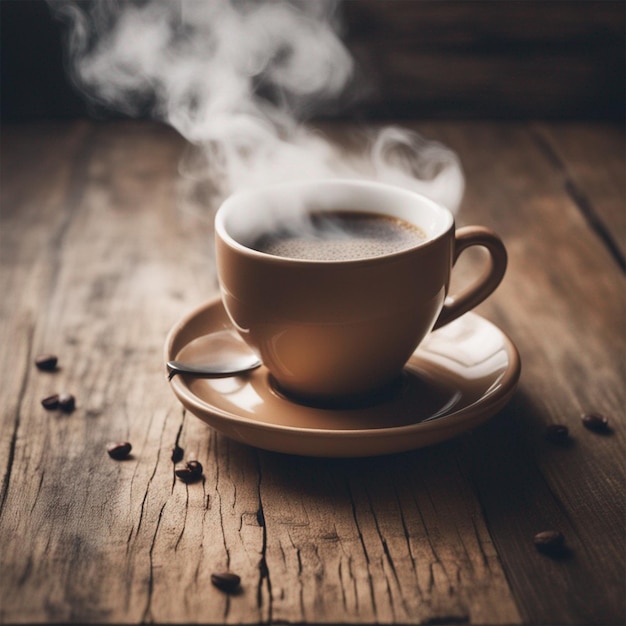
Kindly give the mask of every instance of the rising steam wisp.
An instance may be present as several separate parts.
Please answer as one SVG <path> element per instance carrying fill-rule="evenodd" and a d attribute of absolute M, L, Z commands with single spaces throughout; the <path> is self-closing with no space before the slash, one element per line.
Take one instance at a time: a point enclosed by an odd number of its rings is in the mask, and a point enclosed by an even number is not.
<path fill-rule="evenodd" d="M 305 120 L 344 96 L 354 77 L 354 61 L 340 38 L 336 1 L 176 0 L 69 2 L 51 2 L 53 10 L 70 23 L 69 56 L 75 81 L 91 99 L 130 115 L 147 112 L 171 125 L 188 140 L 193 149 L 181 166 L 184 174 L 198 183 L 210 181 L 215 192 L 222 196 L 236 190 L 288 180 L 344 177 L 376 179 L 419 191 L 456 211 L 465 186 L 459 161 L 453 151 L 403 128 L 389 127 L 377 132 L 368 131 L 370 149 L 348 158 Z"/>

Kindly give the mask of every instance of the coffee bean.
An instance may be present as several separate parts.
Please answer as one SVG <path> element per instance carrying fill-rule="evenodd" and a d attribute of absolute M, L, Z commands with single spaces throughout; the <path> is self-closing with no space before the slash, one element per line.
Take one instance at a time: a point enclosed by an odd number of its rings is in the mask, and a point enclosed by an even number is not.
<path fill-rule="evenodd" d="M 569 436 L 569 432 L 567 426 L 559 424 L 551 424 L 546 427 L 545 434 L 545 438 L 552 443 L 561 444 L 567 441 Z"/>
<path fill-rule="evenodd" d="M 38 355 L 35 360 L 35 364 L 38 369 L 45 371 L 52 371 L 56 369 L 58 360 L 57 356 L 50 354 Z"/>
<path fill-rule="evenodd" d="M 41 400 L 41 403 L 46 410 L 56 410 L 59 406 L 59 394 L 53 394 L 46 397 Z"/>
<path fill-rule="evenodd" d="M 547 530 L 537 533 L 534 537 L 534 544 L 537 550 L 546 554 L 555 555 L 563 553 L 565 540 L 564 536 L 560 531 L 554 530 Z"/>
<path fill-rule="evenodd" d="M 241 580 L 239 575 L 229 572 L 216 572 L 211 574 L 211 581 L 213 585 L 225 592 L 232 592 L 238 589 Z"/>
<path fill-rule="evenodd" d="M 183 467 L 179 467 L 175 469 L 175 474 L 182 482 L 187 483 L 191 483 L 197 481 L 200 477 L 191 470 L 185 466 Z"/>
<path fill-rule="evenodd" d="M 132 449 L 132 445 L 128 442 L 118 442 L 116 443 L 112 443 L 107 446 L 107 451 L 110 457 L 116 460 L 122 460 L 128 457 Z"/>
<path fill-rule="evenodd" d="M 199 461 L 195 460 L 191 460 L 186 463 L 187 468 L 195 474 L 199 476 L 201 476 L 203 472 L 203 467 Z"/>
<path fill-rule="evenodd" d="M 171 454 L 171 458 L 172 462 L 176 463 L 180 462 L 183 458 L 184 454 L 184 449 L 180 447 L 176 444 L 172 449 Z"/>
<path fill-rule="evenodd" d="M 598 413 L 590 413 L 582 416 L 582 420 L 583 424 L 586 428 L 595 432 L 602 433 L 606 433 L 609 429 L 608 422 L 608 418 Z"/>
<path fill-rule="evenodd" d="M 71 394 L 67 393 L 63 393 L 58 396 L 58 405 L 61 410 L 67 413 L 72 412 L 75 408 L 75 397 Z"/>
<path fill-rule="evenodd" d="M 196 460 L 189 460 L 184 466 L 180 466 L 175 469 L 175 475 L 185 483 L 191 483 L 200 480 L 203 476 L 203 468 L 200 462 Z"/>

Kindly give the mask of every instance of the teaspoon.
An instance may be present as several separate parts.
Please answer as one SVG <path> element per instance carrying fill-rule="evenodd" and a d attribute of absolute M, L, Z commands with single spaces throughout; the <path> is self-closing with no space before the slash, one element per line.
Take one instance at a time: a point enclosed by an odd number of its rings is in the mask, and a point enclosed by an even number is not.
<path fill-rule="evenodd" d="M 178 354 L 178 359 L 167 361 L 168 377 L 170 381 L 176 374 L 190 374 L 205 377 L 225 377 L 240 374 L 257 368 L 262 364 L 260 360 L 235 333 L 229 330 L 223 330 L 196 338 Z"/>

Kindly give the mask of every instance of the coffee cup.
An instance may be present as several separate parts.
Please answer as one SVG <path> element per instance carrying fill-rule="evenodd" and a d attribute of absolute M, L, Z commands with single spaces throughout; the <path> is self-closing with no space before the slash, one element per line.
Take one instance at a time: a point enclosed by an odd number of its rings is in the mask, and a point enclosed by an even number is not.
<path fill-rule="evenodd" d="M 216 212 L 215 223 L 217 272 L 224 307 L 243 340 L 259 355 L 277 392 L 296 399 L 319 401 L 361 397 L 391 385 L 424 337 L 432 330 L 445 325 L 476 306 L 495 290 L 506 271 L 507 253 L 498 235 L 480 225 L 456 229 L 452 212 L 418 193 L 381 183 L 357 180 L 327 180 L 293 182 L 240 192 L 228 197 Z M 461 252 L 471 246 L 482 246 L 489 254 L 488 267 L 457 294 L 448 294 L 452 270 Z M 330 237 L 299 231 L 301 222 L 308 228 L 332 226 Z M 339 218 L 339 234 L 332 231 Z"/>

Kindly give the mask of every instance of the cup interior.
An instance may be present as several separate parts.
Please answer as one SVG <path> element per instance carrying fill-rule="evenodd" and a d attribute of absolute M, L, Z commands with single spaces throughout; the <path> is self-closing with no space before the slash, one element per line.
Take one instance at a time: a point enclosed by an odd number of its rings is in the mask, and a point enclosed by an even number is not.
<path fill-rule="evenodd" d="M 258 236 L 272 231 L 278 227 L 286 226 L 312 212 L 350 211 L 380 214 L 405 220 L 421 229 L 427 235 L 423 245 L 445 233 L 453 225 L 453 216 L 448 210 L 420 194 L 401 188 L 381 183 L 356 180 L 325 180 L 315 181 L 291 182 L 237 193 L 231 196 L 222 204 L 216 216 L 215 225 L 217 234 L 230 245 L 257 254 L 264 254 L 249 247 Z"/>

